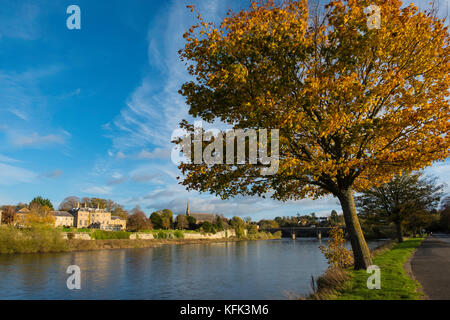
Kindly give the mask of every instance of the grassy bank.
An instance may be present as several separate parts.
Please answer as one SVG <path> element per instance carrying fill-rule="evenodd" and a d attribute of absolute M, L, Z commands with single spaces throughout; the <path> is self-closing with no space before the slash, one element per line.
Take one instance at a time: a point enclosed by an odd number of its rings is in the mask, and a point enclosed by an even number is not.
<path fill-rule="evenodd" d="M 308 298 L 313 299 L 340 300 L 410 300 L 421 299 L 421 294 L 417 291 L 420 287 L 419 283 L 408 276 L 404 269 L 404 265 L 408 259 L 419 246 L 423 240 L 422 238 L 416 238 L 414 239 L 408 239 L 403 242 L 384 247 L 374 252 L 373 264 L 379 267 L 381 271 L 381 289 L 377 290 L 371 290 L 367 288 L 367 280 L 370 275 L 364 270 L 359 270 L 347 269 L 343 270 L 335 269 L 330 269 L 322 276 L 317 279 L 317 291 Z"/>
<path fill-rule="evenodd" d="M 0 254 L 61 252 L 129 248 L 146 248 L 158 246 L 165 244 L 184 244 L 203 243 L 233 241 L 256 240 L 266 240 L 280 238 L 281 234 L 272 235 L 271 233 L 261 232 L 254 234 L 250 234 L 245 237 L 237 238 L 209 239 L 184 239 L 184 235 L 185 231 L 177 230 L 164 231 L 160 230 L 153 230 L 155 238 L 150 240 L 142 239 L 130 240 L 131 233 L 123 231 L 112 231 L 94 230 L 88 229 L 89 237 L 93 240 L 80 240 L 74 239 L 73 233 L 77 230 L 63 230 L 68 232 L 68 240 L 63 239 L 62 229 L 38 226 L 31 228 L 23 229 L 19 229 L 9 226 L 0 226 Z M 192 233 L 195 231 L 187 231 L 187 233 Z"/>
<path fill-rule="evenodd" d="M 68 245 L 67 241 L 62 239 L 62 234 L 60 230 L 54 228 L 39 226 L 27 229 L 19 229 L 8 226 L 0 226 L 0 253 L 35 253 L 58 252 L 63 252 L 68 250 Z"/>

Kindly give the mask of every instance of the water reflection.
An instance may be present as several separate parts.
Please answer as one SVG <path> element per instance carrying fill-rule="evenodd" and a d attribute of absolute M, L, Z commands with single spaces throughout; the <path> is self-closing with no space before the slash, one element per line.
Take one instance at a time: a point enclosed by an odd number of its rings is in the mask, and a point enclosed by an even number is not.
<path fill-rule="evenodd" d="M 289 239 L 266 241 L 232 242 L 185 245 L 168 245 L 157 248 L 64 253 L 60 254 L 0 255 L 0 299 L 287 299 L 287 292 L 306 295 L 310 290 L 311 275 L 318 276 L 326 270 L 327 264 L 318 247 L 327 241 L 321 240 L 300 238 L 294 241 Z M 69 291 L 66 286 L 67 275 L 66 270 L 69 265 L 78 265 L 81 269 L 81 290 Z M 370 248 L 377 245 L 381 242 L 369 242 Z"/>

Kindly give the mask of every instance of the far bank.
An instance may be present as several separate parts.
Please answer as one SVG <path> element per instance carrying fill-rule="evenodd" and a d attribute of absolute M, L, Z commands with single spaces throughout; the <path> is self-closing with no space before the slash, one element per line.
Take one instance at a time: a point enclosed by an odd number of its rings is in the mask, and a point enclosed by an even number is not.
<path fill-rule="evenodd" d="M 39 227 L 40 228 L 20 229 L 5 226 L 0 228 L 0 254 L 29 253 L 49 253 L 94 250 L 120 249 L 127 248 L 147 248 L 160 246 L 166 244 L 187 244 L 250 240 L 265 240 L 281 238 L 281 233 L 272 234 L 268 232 L 246 233 L 240 234 L 231 229 L 214 233 L 205 233 L 189 231 L 173 230 L 154 230 L 146 232 L 135 233 L 120 231 L 115 232 L 96 230 L 82 232 L 76 231 L 64 232 L 59 229 Z"/>

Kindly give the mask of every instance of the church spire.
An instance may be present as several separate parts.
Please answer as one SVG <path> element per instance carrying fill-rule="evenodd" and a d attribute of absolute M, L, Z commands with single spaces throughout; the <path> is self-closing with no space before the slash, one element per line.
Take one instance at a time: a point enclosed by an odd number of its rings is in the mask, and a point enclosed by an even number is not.
<path fill-rule="evenodd" d="M 186 216 L 189 216 L 190 215 L 189 204 L 189 200 L 187 203 L 186 214 Z"/>

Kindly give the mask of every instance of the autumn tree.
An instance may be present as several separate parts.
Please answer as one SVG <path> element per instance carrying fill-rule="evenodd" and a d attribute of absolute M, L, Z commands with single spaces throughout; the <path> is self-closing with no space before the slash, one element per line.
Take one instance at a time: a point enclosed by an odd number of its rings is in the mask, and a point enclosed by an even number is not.
<path fill-rule="evenodd" d="M 1 219 L 2 219 L 2 223 L 6 224 L 10 224 L 14 223 L 16 215 L 16 210 L 15 206 L 11 206 L 5 205 L 0 208 L 3 211 Z"/>
<path fill-rule="evenodd" d="M 137 206 L 132 210 L 132 215 L 128 216 L 127 223 L 127 228 L 132 231 L 136 231 L 147 230 L 152 229 L 152 224 L 145 214 L 140 208 L 141 207 Z"/>
<path fill-rule="evenodd" d="M 374 216 L 379 219 L 384 219 L 394 223 L 396 227 L 398 243 L 403 241 L 403 233 L 402 229 L 405 224 L 414 232 L 429 221 L 431 222 L 430 213 L 439 203 L 444 185 L 437 184 L 435 178 L 426 177 L 420 172 L 415 173 L 405 173 L 401 175 L 396 175 L 393 180 L 380 186 L 373 187 L 367 190 L 363 191 L 361 195 L 356 198 L 356 203 L 362 213 L 369 217 Z"/>
<path fill-rule="evenodd" d="M 218 25 L 206 21 L 199 15 L 199 21 L 184 34 L 186 44 L 180 55 L 193 79 L 183 84 L 180 93 L 186 98 L 190 115 L 208 122 L 220 120 L 235 129 L 279 129 L 279 171 L 273 175 L 260 175 L 262 164 L 231 165 L 226 161 L 213 165 L 184 162 L 180 166 L 186 188 L 217 194 L 224 199 L 238 195 L 268 195 L 282 201 L 330 195 L 339 198 L 352 246 L 356 269 L 368 267 L 371 263 L 370 253 L 358 220 L 353 194 L 388 181 L 399 171 L 421 169 L 447 157 L 449 144 L 448 133 L 449 108 L 448 95 L 450 67 L 449 60 L 449 34 L 444 22 L 429 12 L 421 12 L 413 5 L 402 7 L 400 0 L 337 0 L 311 11 L 306 0 L 277 3 L 270 0 L 252 3 L 249 9 L 231 13 Z M 370 5 L 378 6 L 382 18 L 380 28 L 370 28 L 372 18 L 365 13 Z M 180 127 L 192 135 L 195 126 L 183 120 Z M 269 136 L 268 145 L 275 143 Z"/>

